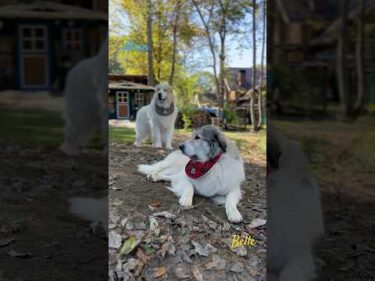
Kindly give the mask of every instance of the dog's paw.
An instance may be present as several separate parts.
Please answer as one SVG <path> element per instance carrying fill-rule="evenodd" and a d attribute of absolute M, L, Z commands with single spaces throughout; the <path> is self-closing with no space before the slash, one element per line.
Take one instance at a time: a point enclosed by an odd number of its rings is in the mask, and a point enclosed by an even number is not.
<path fill-rule="evenodd" d="M 79 154 L 79 151 L 77 146 L 73 145 L 69 145 L 65 143 L 60 146 L 60 150 L 65 154 L 69 156 L 75 156 Z"/>
<path fill-rule="evenodd" d="M 140 145 L 142 144 L 136 141 L 135 143 L 134 141 L 134 146 L 138 147 L 142 146 Z"/>
<path fill-rule="evenodd" d="M 154 182 L 156 182 L 160 180 L 160 177 L 158 173 L 152 173 L 150 174 L 149 174 L 146 176 L 147 180 Z"/>
<path fill-rule="evenodd" d="M 240 214 L 238 210 L 230 210 L 232 211 L 227 211 L 227 215 L 228 219 L 231 223 L 238 223 L 242 222 L 243 219 L 241 214 Z"/>
<path fill-rule="evenodd" d="M 179 201 L 180 206 L 185 207 L 191 207 L 192 205 L 192 198 L 186 197 L 185 198 L 184 196 L 180 198 Z"/>
<path fill-rule="evenodd" d="M 159 149 L 163 147 L 162 146 L 161 144 L 152 144 L 152 147 L 155 148 Z"/>
<path fill-rule="evenodd" d="M 167 145 L 166 144 L 165 149 L 169 150 L 173 150 L 173 147 L 171 145 Z"/>

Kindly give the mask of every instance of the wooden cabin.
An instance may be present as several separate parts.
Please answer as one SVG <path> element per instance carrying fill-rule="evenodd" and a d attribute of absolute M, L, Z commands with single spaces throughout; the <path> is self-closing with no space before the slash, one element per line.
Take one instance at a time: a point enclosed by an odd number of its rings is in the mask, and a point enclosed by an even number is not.
<path fill-rule="evenodd" d="M 116 119 L 135 120 L 137 112 L 141 107 L 150 103 L 154 92 L 154 87 L 147 85 L 147 76 L 137 75 L 109 75 L 108 99 L 109 119 Z"/>
<path fill-rule="evenodd" d="M 82 0 L 72 1 L 4 1 L 0 0 L 0 89 L 41 90 L 53 90 L 62 91 L 66 74 L 72 66 L 82 59 L 96 55 L 107 34 L 107 1 Z"/>

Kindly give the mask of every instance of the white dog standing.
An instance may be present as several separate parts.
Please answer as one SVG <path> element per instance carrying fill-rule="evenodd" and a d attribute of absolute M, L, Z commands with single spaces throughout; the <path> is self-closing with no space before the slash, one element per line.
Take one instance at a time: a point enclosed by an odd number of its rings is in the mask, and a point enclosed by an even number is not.
<path fill-rule="evenodd" d="M 152 147 L 159 148 L 163 147 L 167 149 L 172 149 L 172 145 L 171 145 L 175 123 L 177 116 L 177 109 L 174 94 L 173 96 L 172 88 L 167 84 L 163 83 L 157 86 L 156 86 L 154 95 L 150 104 L 141 108 L 137 114 L 136 121 L 136 138 L 135 145 L 138 146 L 142 144 L 150 135 L 152 139 Z"/>
<path fill-rule="evenodd" d="M 268 216 L 267 233 L 267 263 L 268 271 L 267 280 L 274 281 L 309 281 L 315 278 L 315 269 L 313 257 L 313 245 L 317 238 L 322 235 L 324 228 L 318 187 L 308 166 L 308 162 L 299 144 L 295 141 L 291 141 L 280 133 L 272 125 L 268 127 L 267 144 L 267 168 L 269 172 L 267 180 L 268 190 L 267 212 Z"/>
<path fill-rule="evenodd" d="M 61 148 L 63 152 L 69 155 L 77 154 L 80 146 L 85 146 L 96 130 L 100 132 L 104 146 L 106 147 L 107 137 L 107 122 L 108 122 L 106 109 L 107 107 L 107 76 L 108 74 L 107 59 L 108 48 L 106 40 L 102 45 L 98 55 L 81 61 L 70 70 L 67 76 L 64 92 L 66 105 L 64 114 L 65 124 L 65 138 Z"/>
<path fill-rule="evenodd" d="M 147 175 L 155 181 L 160 180 L 172 181 L 169 189 L 178 196 L 180 205 L 186 207 L 191 207 L 194 193 L 196 193 L 202 196 L 212 198 L 216 203 L 225 204 L 226 213 L 229 221 L 235 223 L 242 222 L 242 216 L 236 207 L 241 197 L 241 183 L 245 180 L 245 176 L 243 162 L 235 143 L 227 139 L 221 131 L 212 125 L 206 125 L 196 130 L 191 139 L 180 146 L 180 150 L 177 150 L 171 153 L 163 160 L 152 165 L 138 165 L 138 171 Z"/>

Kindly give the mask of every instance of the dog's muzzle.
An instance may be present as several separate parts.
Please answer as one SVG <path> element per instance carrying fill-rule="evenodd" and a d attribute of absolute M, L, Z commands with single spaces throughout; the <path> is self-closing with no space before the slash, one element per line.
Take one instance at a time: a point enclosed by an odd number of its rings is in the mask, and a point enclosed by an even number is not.
<path fill-rule="evenodd" d="M 184 154 L 185 144 L 181 144 L 179 147 L 179 148 Z"/>
<path fill-rule="evenodd" d="M 164 102 L 166 99 L 167 98 L 163 98 L 161 93 L 158 93 L 158 97 L 159 101 L 160 101 Z"/>

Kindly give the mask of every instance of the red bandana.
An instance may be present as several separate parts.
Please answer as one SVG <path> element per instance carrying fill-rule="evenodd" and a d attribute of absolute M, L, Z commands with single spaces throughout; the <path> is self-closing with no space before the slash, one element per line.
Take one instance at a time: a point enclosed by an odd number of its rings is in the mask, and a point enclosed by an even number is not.
<path fill-rule="evenodd" d="M 188 162 L 185 168 L 185 172 L 187 176 L 193 179 L 196 179 L 201 177 L 207 174 L 210 170 L 218 161 L 221 157 L 223 153 L 221 152 L 214 158 L 206 162 L 195 162 L 191 160 Z"/>

